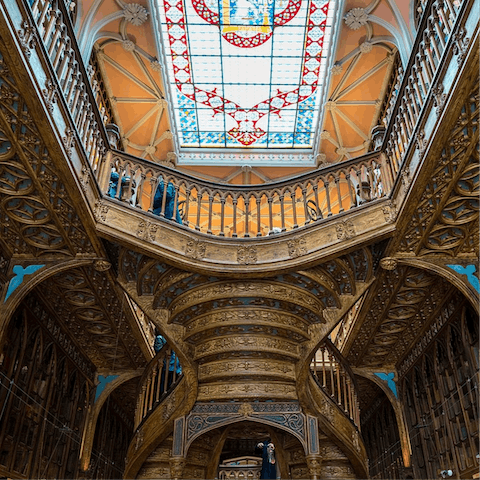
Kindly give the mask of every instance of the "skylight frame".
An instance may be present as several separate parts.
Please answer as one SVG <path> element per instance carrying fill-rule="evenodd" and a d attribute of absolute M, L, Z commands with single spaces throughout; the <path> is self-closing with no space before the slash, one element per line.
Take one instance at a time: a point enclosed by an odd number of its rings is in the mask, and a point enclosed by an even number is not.
<path fill-rule="evenodd" d="M 320 106 L 324 104 L 330 75 L 329 70 L 334 45 L 338 39 L 338 29 L 332 30 L 338 13 L 342 11 L 344 0 L 330 0 L 330 8 L 327 15 L 327 25 L 325 29 L 334 31 L 329 35 L 325 35 L 320 68 L 321 73 L 318 77 L 318 85 L 315 93 L 318 97 L 316 103 L 318 112 L 316 122 L 311 130 L 312 146 L 307 148 L 292 147 L 288 148 L 236 147 L 186 147 L 180 145 L 178 135 L 179 126 L 178 115 L 169 108 L 170 123 L 174 139 L 174 148 L 178 165 L 226 165 L 230 166 L 239 165 L 262 166 L 296 166 L 311 167 L 316 166 L 316 150 L 318 143 L 318 127 L 323 121 L 323 110 Z M 170 106 L 175 104 L 176 86 L 168 77 L 168 69 L 172 67 L 167 58 L 166 49 L 170 46 L 169 41 L 165 42 L 165 33 L 162 29 L 162 16 L 159 9 L 163 8 L 161 0 L 150 0 L 156 33 L 157 47 L 160 53 L 159 58 L 163 75 L 167 100 Z M 302 3 L 310 6 L 310 1 Z M 295 114 L 299 111 L 297 107 Z M 169 0 L 173 2 L 178 0 Z"/>

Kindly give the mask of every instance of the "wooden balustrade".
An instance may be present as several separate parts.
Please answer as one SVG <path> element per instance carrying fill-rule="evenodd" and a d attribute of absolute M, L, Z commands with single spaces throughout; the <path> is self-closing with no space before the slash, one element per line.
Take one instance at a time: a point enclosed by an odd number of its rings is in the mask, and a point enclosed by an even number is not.
<path fill-rule="evenodd" d="M 137 428 L 143 421 L 168 394 L 174 389 L 182 375 L 182 370 L 178 358 L 172 349 L 166 343 L 147 366 L 140 381 L 139 386 L 135 416 L 135 428 Z"/>
<path fill-rule="evenodd" d="M 218 473 L 216 477 L 220 480 L 256 480 L 260 479 L 262 464 L 262 460 L 260 457 L 246 456 L 225 460 L 218 466 Z"/>
<path fill-rule="evenodd" d="M 360 429 L 360 413 L 356 390 L 354 374 L 338 350 L 328 338 L 319 347 L 312 360 L 311 367 L 311 371 L 314 378 L 319 387 L 341 408 L 347 417 Z"/>
<path fill-rule="evenodd" d="M 388 126 L 383 147 L 396 176 L 404 159 L 409 145 L 416 130 L 417 124 L 432 87 L 435 76 L 442 62 L 442 57 L 447 49 L 447 44 L 456 23 L 463 1 L 443 0 L 428 1 L 424 0 L 417 0 L 416 4 L 418 20 L 418 30 L 416 39 L 410 59 L 405 71 L 399 66 L 396 93 L 392 95 L 385 119 Z"/>
<path fill-rule="evenodd" d="M 155 214 L 162 218 L 177 222 L 203 233 L 226 237 L 257 237 L 292 230 L 359 206 L 374 199 L 380 198 L 388 194 L 393 176 L 381 153 L 375 152 L 356 159 L 327 167 L 281 182 L 250 186 L 221 185 L 199 179 L 145 160 L 118 153 L 108 159 L 99 175 L 100 186 L 106 195 Z"/>
<path fill-rule="evenodd" d="M 57 83 L 64 98 L 78 133 L 78 137 L 88 156 L 90 163 L 95 171 L 101 156 L 106 151 L 107 139 L 103 125 L 104 121 L 95 103 L 95 98 L 91 89 L 89 76 L 85 69 L 84 64 L 78 49 L 70 18 L 75 10 L 75 2 L 60 0 L 31 0 L 31 11 L 34 22 L 38 30 L 38 36 L 42 42 L 57 78 Z"/>

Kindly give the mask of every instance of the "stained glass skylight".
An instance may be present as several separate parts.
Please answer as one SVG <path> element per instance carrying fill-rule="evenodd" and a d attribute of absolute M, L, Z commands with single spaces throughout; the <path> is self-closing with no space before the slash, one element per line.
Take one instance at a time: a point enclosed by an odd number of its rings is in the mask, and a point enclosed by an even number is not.
<path fill-rule="evenodd" d="M 326 72 L 326 56 L 330 39 L 334 6 L 334 0 L 156 0 L 159 14 L 162 44 L 180 148 L 187 148 L 278 149 L 312 149 L 319 111 L 321 88 Z"/>

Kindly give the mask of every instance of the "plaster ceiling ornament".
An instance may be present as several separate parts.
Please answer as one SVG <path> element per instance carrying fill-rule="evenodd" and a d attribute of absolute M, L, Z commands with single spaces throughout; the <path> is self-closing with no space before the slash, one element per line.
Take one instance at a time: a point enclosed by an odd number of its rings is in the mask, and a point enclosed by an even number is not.
<path fill-rule="evenodd" d="M 368 15 L 364 8 L 353 8 L 345 15 L 344 19 L 347 26 L 352 30 L 356 30 L 363 26 L 367 24 L 368 20 Z"/>
<path fill-rule="evenodd" d="M 136 47 L 134 42 L 130 40 L 127 39 L 122 41 L 122 45 L 124 49 L 128 52 L 130 52 L 134 51 Z"/>
<path fill-rule="evenodd" d="M 335 101 L 329 101 L 324 104 L 324 106 L 325 110 L 330 111 L 334 111 L 337 109 L 337 105 Z"/>
<path fill-rule="evenodd" d="M 332 75 L 336 76 L 341 74 L 343 70 L 343 66 L 341 64 L 337 63 L 332 66 L 331 71 Z"/>
<path fill-rule="evenodd" d="M 156 147 L 152 145 L 147 145 L 145 148 L 145 153 L 149 155 L 154 155 L 156 151 Z"/>
<path fill-rule="evenodd" d="M 320 137 L 323 141 L 324 140 L 331 138 L 331 136 L 329 132 L 325 130 L 320 133 Z"/>
<path fill-rule="evenodd" d="M 159 61 L 155 59 L 150 62 L 150 67 L 151 67 L 153 71 L 157 72 L 161 72 L 162 71 L 162 67 Z"/>
<path fill-rule="evenodd" d="M 372 50 L 373 46 L 372 42 L 366 41 L 361 44 L 360 43 L 359 49 L 361 53 L 368 53 Z"/>
<path fill-rule="evenodd" d="M 130 23 L 135 26 L 141 26 L 147 19 L 148 15 L 148 11 L 142 6 L 138 4 L 134 3 L 124 5 L 123 16 L 125 17 L 126 21 Z"/>

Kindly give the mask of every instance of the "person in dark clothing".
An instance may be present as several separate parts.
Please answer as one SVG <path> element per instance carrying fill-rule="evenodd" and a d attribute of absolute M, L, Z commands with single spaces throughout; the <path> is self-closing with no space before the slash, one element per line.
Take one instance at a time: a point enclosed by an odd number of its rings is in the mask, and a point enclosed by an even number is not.
<path fill-rule="evenodd" d="M 260 477 L 261 480 L 277 479 L 276 465 L 275 452 L 275 447 L 269 438 L 265 442 L 261 442 L 257 444 L 257 448 L 262 449 L 262 467 Z"/>
<path fill-rule="evenodd" d="M 180 224 L 183 224 L 181 216 L 178 207 L 178 203 L 176 206 L 175 203 L 176 191 L 174 185 L 170 182 L 168 182 L 167 187 L 165 198 L 165 203 L 164 214 L 165 218 L 173 220 Z M 153 205 L 153 213 L 159 216 L 162 211 L 164 195 L 165 185 L 162 180 L 159 184 L 155 193 Z"/>

